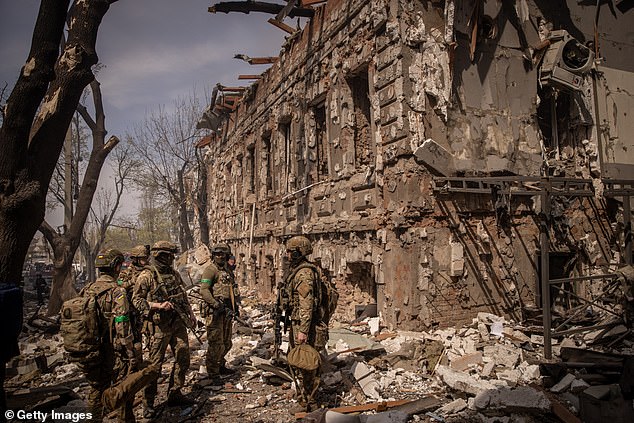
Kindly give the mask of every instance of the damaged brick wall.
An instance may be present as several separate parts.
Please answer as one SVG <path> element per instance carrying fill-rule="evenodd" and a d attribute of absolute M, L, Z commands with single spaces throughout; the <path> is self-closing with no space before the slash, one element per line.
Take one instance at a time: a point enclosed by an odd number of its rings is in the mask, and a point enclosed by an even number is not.
<path fill-rule="evenodd" d="M 228 241 L 238 255 L 244 282 L 270 298 L 283 271 L 283 242 L 294 234 L 306 234 L 314 243 L 314 256 L 328 270 L 349 298 L 341 307 L 353 308 L 355 304 L 376 302 L 386 325 L 410 329 L 467 322 L 480 310 L 520 318 L 524 309 L 539 305 L 539 221 L 537 201 L 532 197 L 502 198 L 479 194 L 443 195 L 432 190 L 432 178 L 439 175 L 515 175 L 538 176 L 546 170 L 558 175 L 599 178 L 601 171 L 598 136 L 592 118 L 557 128 L 558 150 L 553 163 L 549 162 L 556 131 L 540 122 L 564 114 L 566 103 L 557 99 L 550 108 L 541 107 L 539 57 L 545 39 L 542 29 L 554 25 L 550 9 L 543 13 L 541 1 L 517 3 L 516 8 L 496 1 L 331 0 L 317 9 L 305 28 L 288 38 L 277 61 L 249 88 L 235 110 L 228 115 L 219 140 L 208 147 L 210 239 Z M 613 262 L 619 253 L 612 243 L 615 217 L 606 214 L 603 200 L 570 200 L 554 218 L 553 249 L 579 256 L 574 270 L 585 275 Z M 615 151 L 627 144 L 613 132 L 628 128 L 612 120 L 611 149 Z M 626 105 L 630 95 L 611 90 L 609 95 Z M 631 84 L 631 70 L 619 69 L 619 77 Z M 584 102 L 591 110 L 596 102 Z M 566 92 L 561 97 L 579 98 Z M 552 170 L 561 165 L 561 174 Z"/>

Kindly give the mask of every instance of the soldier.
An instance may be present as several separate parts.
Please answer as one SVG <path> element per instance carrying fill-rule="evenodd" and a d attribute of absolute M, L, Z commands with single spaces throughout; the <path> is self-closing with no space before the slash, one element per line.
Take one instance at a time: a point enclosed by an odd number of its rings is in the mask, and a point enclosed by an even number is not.
<path fill-rule="evenodd" d="M 289 239 L 286 244 L 286 254 L 289 264 L 289 272 L 281 288 L 285 290 L 285 295 L 288 300 L 288 311 L 290 315 L 290 332 L 289 339 L 291 347 L 302 344 L 307 344 L 319 351 L 325 346 L 325 336 L 318 330 L 320 326 L 320 317 L 321 283 L 316 266 L 307 259 L 312 252 L 312 246 L 309 240 L 303 236 L 296 236 Z M 315 397 L 320 381 L 320 368 L 310 371 L 297 368 L 302 386 L 298 389 L 301 393 L 297 398 L 299 406 L 290 412 L 309 411 L 316 407 Z"/>
<path fill-rule="evenodd" d="M 232 347 L 232 316 L 239 316 L 239 309 L 240 297 L 233 272 L 229 267 L 227 261 L 232 252 L 226 244 L 217 244 L 212 249 L 212 260 L 202 273 L 200 283 L 200 293 L 204 301 L 201 307 L 201 311 L 205 321 L 207 331 L 208 347 L 206 358 L 206 366 L 208 374 L 213 378 L 217 378 L 222 374 L 230 374 L 234 371 L 226 367 L 225 356 Z"/>
<path fill-rule="evenodd" d="M 123 287 L 126 291 L 127 297 L 130 304 L 130 317 L 134 340 L 134 345 L 139 363 L 142 361 L 142 330 L 143 320 L 140 314 L 136 308 L 132 303 L 132 297 L 136 279 L 140 273 L 148 267 L 150 250 L 150 245 L 139 245 L 132 248 L 129 254 L 131 261 L 131 266 L 120 272 L 117 282 L 119 286 Z"/>
<path fill-rule="evenodd" d="M 151 265 L 140 273 L 135 284 L 133 298 L 133 303 L 144 319 L 144 329 L 149 338 L 149 357 L 148 364 L 157 370 L 159 376 L 168 345 L 172 347 L 175 356 L 174 383 L 173 389 L 168 393 L 168 405 L 184 405 L 193 403 L 180 392 L 184 385 L 186 373 L 190 364 L 190 354 L 187 330 L 187 324 L 184 319 L 190 318 L 192 322 L 196 321 L 187 298 L 180 275 L 173 268 L 174 256 L 177 250 L 175 245 L 167 241 L 159 241 L 151 247 Z M 154 403 L 157 393 L 158 376 L 144 389 L 144 417 L 151 418 L 155 416 Z"/>
<path fill-rule="evenodd" d="M 37 298 L 38 305 L 43 305 L 44 303 L 44 297 L 47 287 L 46 281 L 45 280 L 42 276 L 42 274 L 38 273 L 36 277 L 35 283 Z"/>
<path fill-rule="evenodd" d="M 114 329 L 113 337 L 103 335 L 97 357 L 88 361 L 78 362 L 80 369 L 84 372 L 89 384 L 88 405 L 95 421 L 102 421 L 103 407 L 101 402 L 103 393 L 113 382 L 124 377 L 130 372 L 135 370 L 138 364 L 133 349 L 133 338 L 129 318 L 129 305 L 125 290 L 117 285 L 116 280 L 124 260 L 123 254 L 115 249 L 108 249 L 97 255 L 95 266 L 99 271 L 100 275 L 97 280 L 84 288 L 82 292 L 82 297 L 95 296 L 98 302 L 101 322 L 113 322 L 113 328 L 104 328 L 107 335 Z M 120 422 L 135 422 L 132 407 L 132 402 L 128 402 L 121 409 L 119 416 Z"/>

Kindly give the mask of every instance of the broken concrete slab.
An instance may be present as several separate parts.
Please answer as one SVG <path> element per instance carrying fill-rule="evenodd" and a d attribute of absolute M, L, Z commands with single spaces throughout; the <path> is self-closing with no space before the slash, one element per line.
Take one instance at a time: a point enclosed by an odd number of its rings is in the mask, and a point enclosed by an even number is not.
<path fill-rule="evenodd" d="M 552 387 L 550 389 L 551 392 L 556 393 L 561 393 L 569 389 L 572 383 L 576 378 L 574 375 L 570 374 L 566 374 L 559 382 Z"/>
<path fill-rule="evenodd" d="M 436 410 L 437 414 L 445 416 L 458 413 L 467 408 L 467 403 L 463 398 L 459 398 L 447 404 Z"/>
<path fill-rule="evenodd" d="M 373 336 L 377 335 L 380 331 L 380 318 L 378 317 L 373 317 L 368 319 L 368 323 L 370 330 L 370 334 Z"/>
<path fill-rule="evenodd" d="M 468 354 L 451 360 L 450 365 L 451 368 L 458 371 L 463 371 L 469 368 L 477 365 L 481 365 L 483 361 L 481 360 L 483 359 L 482 352 L 477 352 L 472 354 Z"/>
<path fill-rule="evenodd" d="M 474 405 L 476 409 L 484 414 L 492 415 L 496 415 L 500 413 L 507 415 L 511 413 L 546 413 L 550 411 L 551 403 L 544 393 L 533 388 L 525 386 L 516 388 L 503 388 L 485 391 L 479 394 L 475 398 Z"/>
<path fill-rule="evenodd" d="M 590 385 L 585 381 L 581 379 L 576 379 L 574 380 L 573 380 L 570 386 L 570 391 L 574 393 L 578 393 L 583 391 L 590 387 Z"/>
<path fill-rule="evenodd" d="M 351 372 L 366 396 L 373 399 L 377 400 L 381 398 L 379 391 L 380 385 L 373 375 L 375 369 L 362 362 L 355 362 L 351 368 Z"/>
<path fill-rule="evenodd" d="M 328 349 L 334 349 L 337 343 L 340 342 L 347 344 L 345 349 L 361 348 L 363 350 L 381 349 L 382 347 L 380 343 L 371 340 L 364 336 L 347 329 L 341 328 L 334 329 L 330 329 L 329 334 Z"/>
<path fill-rule="evenodd" d="M 511 369 L 513 369 L 519 361 L 520 357 L 520 352 L 516 349 L 505 346 L 500 344 L 489 346 L 484 346 L 484 353 L 485 357 L 492 358 L 496 365 L 502 366 Z"/>
<path fill-rule="evenodd" d="M 398 411 L 391 410 L 389 411 L 382 412 L 372 415 L 363 415 L 359 416 L 359 421 L 362 423 L 407 423 L 409 416 L 405 413 Z"/>
<path fill-rule="evenodd" d="M 461 391 L 469 394 L 476 395 L 484 391 L 496 388 L 495 385 L 488 381 L 483 380 L 479 380 L 465 373 L 456 371 L 444 365 L 439 365 L 436 372 L 449 387 L 455 390 Z"/>
<path fill-rule="evenodd" d="M 443 176 L 447 176 L 451 175 L 455 172 L 454 157 L 449 151 L 432 139 L 428 137 L 414 152 L 417 162 L 422 163 L 434 171 Z"/>
<path fill-rule="evenodd" d="M 631 400 L 624 399 L 618 383 L 611 385 L 592 386 L 581 393 L 579 397 L 580 401 L 580 416 L 583 421 L 592 422 L 599 421 L 603 422 L 608 421 L 611 423 L 628 423 L 634 421 L 634 409 Z"/>

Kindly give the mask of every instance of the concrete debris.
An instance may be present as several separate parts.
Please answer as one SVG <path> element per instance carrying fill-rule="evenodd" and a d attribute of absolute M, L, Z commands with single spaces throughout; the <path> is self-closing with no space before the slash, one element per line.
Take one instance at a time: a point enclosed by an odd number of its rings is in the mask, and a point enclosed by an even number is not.
<path fill-rule="evenodd" d="M 467 403 L 463 398 L 459 398 L 447 404 L 446 404 L 437 410 L 436 409 L 436 413 L 445 416 L 458 413 L 462 411 L 467 408 Z"/>
<path fill-rule="evenodd" d="M 366 396 L 374 400 L 380 399 L 381 395 L 379 391 L 380 385 L 373 375 L 375 369 L 362 362 L 356 362 L 352 365 L 351 372 Z"/>
<path fill-rule="evenodd" d="M 570 374 L 566 374 L 557 384 L 550 388 L 550 391 L 556 393 L 561 393 L 569 389 L 572 383 L 576 379 L 574 375 Z"/>
<path fill-rule="evenodd" d="M 497 365 L 511 369 L 515 367 L 516 364 L 518 364 L 520 357 L 520 353 L 517 349 L 509 347 L 504 345 L 497 344 L 490 346 L 484 346 L 484 355 L 489 358 L 493 360 Z"/>
<path fill-rule="evenodd" d="M 550 402 L 544 393 L 533 388 L 525 386 L 516 388 L 502 388 L 493 390 L 485 391 L 476 396 L 474 404 L 476 409 L 483 413 L 491 415 L 496 415 L 501 412 L 504 414 L 513 413 L 547 413 L 550 409 Z"/>
<path fill-rule="evenodd" d="M 556 349 L 565 364 L 544 366 L 554 373 L 543 375 L 540 369 L 543 337 L 513 322 L 489 313 L 480 313 L 468 326 L 439 328 L 428 332 L 391 330 L 381 337 L 381 317 L 368 317 L 348 323 L 336 320 L 330 330 L 321 379 L 326 403 L 338 396 L 337 403 L 349 407 L 374 401 L 391 401 L 397 399 L 417 399 L 402 409 L 376 409 L 372 415 L 361 414 L 354 416 L 323 412 L 327 419 L 350 419 L 355 422 L 430 421 L 535 422 L 540 420 L 531 416 L 548 413 L 550 403 L 545 394 L 525 385 L 552 379 L 548 395 L 558 395 L 570 410 L 590 415 L 605 406 L 604 402 L 620 408 L 622 395 L 608 385 L 595 387 L 596 374 L 569 374 L 565 363 L 592 363 L 610 370 L 623 363 L 622 357 L 581 350 L 581 336 L 572 336 L 561 341 Z M 293 405 L 294 379 L 284 366 L 278 367 L 272 359 L 273 323 L 268 306 L 256 303 L 254 294 L 246 292 L 243 301 L 242 314 L 257 331 L 234 333 L 233 347 L 227 356 L 227 363 L 239 373 L 219 380 L 208 378 L 205 367 L 206 336 L 201 330 L 202 346 L 190 335 L 191 365 L 188 379 L 189 393 L 198 398 L 206 398 L 206 405 L 191 409 L 165 410 L 165 420 L 195 419 L 206 413 L 221 421 L 229 415 L 248 421 L 283 422 L 289 407 Z M 9 387 L 24 389 L 71 380 L 79 375 L 77 365 L 65 361 L 60 337 L 25 337 L 22 342 L 24 354 L 8 364 Z M 169 380 L 162 378 L 159 385 L 159 395 L 164 395 Z M 454 400 L 439 400 L 427 397 L 432 392 Z M 288 350 L 288 333 L 282 339 L 281 352 Z M 74 388 L 83 397 L 87 387 L 85 383 Z M 222 403 L 222 407 L 211 408 L 213 403 Z M 170 374 L 167 365 L 163 374 Z"/>
<path fill-rule="evenodd" d="M 492 390 L 496 388 L 491 382 L 484 380 L 480 380 L 465 373 L 452 370 L 451 368 L 442 365 L 437 368 L 436 372 L 449 387 L 455 390 L 467 393 L 467 394 L 476 395 L 487 390 Z"/>

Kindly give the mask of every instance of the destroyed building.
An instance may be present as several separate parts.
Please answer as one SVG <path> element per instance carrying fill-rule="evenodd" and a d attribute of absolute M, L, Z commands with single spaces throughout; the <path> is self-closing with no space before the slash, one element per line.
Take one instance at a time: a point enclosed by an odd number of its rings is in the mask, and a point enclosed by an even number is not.
<path fill-rule="evenodd" d="M 351 297 L 353 304 L 376 303 L 385 326 L 418 329 L 468 322 L 480 311 L 522 319 L 529 310 L 541 307 L 544 280 L 603 275 L 632 260 L 630 197 L 634 180 L 634 121 L 629 115 L 634 104 L 634 48 L 631 1 L 593 2 L 523 0 L 515 2 L 489 1 L 331 0 L 297 2 L 287 16 L 307 16 L 302 29 L 286 28 L 290 34 L 271 66 L 246 87 L 221 87 L 199 124 L 213 131 L 203 144 L 207 150 L 210 240 L 229 242 L 241 263 L 238 276 L 263 296 L 272 295 L 282 272 L 283 242 L 294 234 L 305 234 L 314 244 L 313 255 Z M 211 12 L 245 11 L 259 2 L 231 2 L 212 5 Z M 581 281 L 568 288 L 581 297 L 595 289 L 597 282 Z"/>

